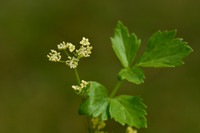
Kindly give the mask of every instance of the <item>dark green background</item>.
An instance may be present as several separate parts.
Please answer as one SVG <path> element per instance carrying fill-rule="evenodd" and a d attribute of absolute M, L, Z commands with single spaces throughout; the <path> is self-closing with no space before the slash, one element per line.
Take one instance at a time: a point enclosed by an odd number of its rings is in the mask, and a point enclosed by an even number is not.
<path fill-rule="evenodd" d="M 159 30 L 166 30 L 178 29 L 177 37 L 184 38 L 194 50 L 185 60 L 185 65 L 179 67 L 158 69 L 149 68 L 145 69 L 146 80 L 144 84 L 140 85 L 134 85 L 125 81 L 118 94 L 128 94 L 142 96 L 144 103 L 148 106 L 147 110 L 148 128 L 139 130 L 139 133 L 200 133 L 200 91 L 199 87 L 200 77 L 200 64 L 199 60 L 200 52 L 200 0 L 100 0 L 87 0 L 83 1 L 79 0 L 0 0 L 0 133 L 87 133 L 86 120 L 84 116 L 79 116 L 77 112 L 81 101 L 80 97 L 73 92 L 71 85 L 76 84 L 75 76 L 73 71 L 63 64 L 49 62 L 46 56 L 50 49 L 55 49 L 57 44 L 63 41 L 68 41 L 77 45 L 83 36 L 88 37 L 93 47 L 94 47 L 92 56 L 81 60 L 78 68 L 80 73 L 81 79 L 98 81 L 111 90 L 117 82 L 116 75 L 122 67 L 119 61 L 112 50 L 110 38 L 119 19 L 128 27 L 130 32 L 135 32 L 142 41 L 142 46 L 140 50 L 143 51 L 148 38 L 155 32 Z M 116 133 L 124 133 L 124 128 L 110 120 L 107 125 L 107 130 Z"/>

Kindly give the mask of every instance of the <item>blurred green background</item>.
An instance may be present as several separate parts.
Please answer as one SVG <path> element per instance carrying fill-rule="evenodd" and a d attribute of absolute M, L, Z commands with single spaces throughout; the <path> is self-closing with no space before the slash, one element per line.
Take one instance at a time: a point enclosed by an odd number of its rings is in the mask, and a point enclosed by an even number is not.
<path fill-rule="evenodd" d="M 142 96 L 144 103 L 148 106 L 147 110 L 148 128 L 139 130 L 139 133 L 200 133 L 200 91 L 199 87 L 200 75 L 199 77 L 200 64 L 199 60 L 200 54 L 200 1 L 198 0 L 92 0 L 54 0 L 0 0 L 0 106 L 0 133 L 87 133 L 87 124 L 85 116 L 79 116 L 77 111 L 81 102 L 81 98 L 73 92 L 71 85 L 76 84 L 75 76 L 73 71 L 63 64 L 49 62 L 46 56 L 51 49 L 56 49 L 56 45 L 63 41 L 71 42 L 77 45 L 83 36 L 88 37 L 93 47 L 93 53 L 90 58 L 82 59 L 78 67 L 80 73 L 81 79 L 98 81 L 111 90 L 117 82 L 116 75 L 122 67 L 119 61 L 112 50 L 110 38 L 119 19 L 128 27 L 130 32 L 134 32 L 142 41 L 141 51 L 145 50 L 145 45 L 149 37 L 155 32 L 159 30 L 166 30 L 178 29 L 177 37 L 184 38 L 194 50 L 185 60 L 185 65 L 174 68 L 153 69 L 151 68 L 145 69 L 146 80 L 144 84 L 140 85 L 134 85 L 125 81 L 118 94 L 128 94 Z M 125 128 L 111 120 L 107 124 L 106 130 L 112 133 L 123 133 Z"/>

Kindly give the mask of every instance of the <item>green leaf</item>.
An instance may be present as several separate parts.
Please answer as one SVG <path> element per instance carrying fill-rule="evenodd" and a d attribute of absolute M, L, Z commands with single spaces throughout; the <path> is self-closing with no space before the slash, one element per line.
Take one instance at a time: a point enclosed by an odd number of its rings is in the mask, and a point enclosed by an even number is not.
<path fill-rule="evenodd" d="M 122 23 L 123 22 L 118 22 L 117 26 L 114 33 L 114 37 L 112 39 L 111 37 L 112 46 L 114 50 L 114 51 L 124 67 L 130 67 L 133 62 L 137 52 L 140 46 L 141 41 L 136 38 L 138 37 L 134 34 L 130 34 L 130 36 L 128 30 Z"/>
<path fill-rule="evenodd" d="M 167 31 L 161 32 L 159 31 L 154 34 L 149 40 L 148 42 L 146 51 L 143 54 L 138 60 L 136 64 L 137 66 L 148 67 L 173 67 L 178 66 L 184 63 L 182 60 L 185 57 L 191 52 L 192 52 L 192 48 L 187 45 L 187 43 L 182 41 L 183 40 L 179 38 L 175 38 L 176 33 L 175 29 L 174 31 Z"/>
<path fill-rule="evenodd" d="M 80 106 L 79 110 L 79 114 L 83 115 L 94 116 L 92 117 L 97 117 L 101 116 L 102 121 L 103 120 L 107 120 L 109 117 L 109 112 L 108 108 L 109 102 L 108 94 L 106 88 L 102 85 L 96 82 L 90 82 L 90 90 L 88 94 L 89 97 L 83 101 L 83 102 Z"/>
<path fill-rule="evenodd" d="M 122 95 L 114 99 L 111 99 L 110 104 L 109 110 L 111 118 L 115 118 L 113 119 L 123 125 L 126 124 L 131 127 L 133 126 L 137 128 L 143 128 L 147 127 L 147 125 L 145 115 L 147 114 L 145 110 L 146 106 L 142 103 L 142 100 L 138 97 L 134 96 L 130 96 Z"/>
<path fill-rule="evenodd" d="M 120 71 L 118 75 L 119 79 L 122 80 L 126 79 L 127 80 L 130 82 L 137 84 L 140 84 L 144 82 L 144 77 L 145 79 L 144 73 L 142 69 L 134 66 L 135 67 L 129 68 L 125 68 Z"/>

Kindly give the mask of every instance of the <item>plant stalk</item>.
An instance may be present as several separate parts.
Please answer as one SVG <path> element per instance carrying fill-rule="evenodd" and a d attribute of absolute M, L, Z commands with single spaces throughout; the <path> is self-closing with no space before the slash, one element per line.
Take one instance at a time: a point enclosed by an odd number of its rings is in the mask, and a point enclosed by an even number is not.
<path fill-rule="evenodd" d="M 80 83 L 80 79 L 77 68 L 74 68 L 75 73 L 78 84 L 80 85 L 81 81 Z"/>
<path fill-rule="evenodd" d="M 66 50 L 64 50 L 64 51 L 68 57 L 70 57 Z"/>
<path fill-rule="evenodd" d="M 89 133 L 93 133 L 92 124 L 90 119 L 91 118 L 87 116 L 88 126 Z M 77 81 L 80 86 L 81 83 L 80 78 L 77 68 L 74 68 L 75 73 Z M 82 97 L 82 102 L 84 100 Z"/>
<path fill-rule="evenodd" d="M 122 83 L 122 79 L 121 82 L 120 80 L 112 91 L 110 95 L 110 99 L 111 97 L 112 99 L 113 95 L 114 97 L 117 92 Z"/>
<path fill-rule="evenodd" d="M 92 125 L 91 120 L 89 116 L 87 116 L 88 125 L 89 127 L 88 126 L 89 133 L 93 133 Z"/>

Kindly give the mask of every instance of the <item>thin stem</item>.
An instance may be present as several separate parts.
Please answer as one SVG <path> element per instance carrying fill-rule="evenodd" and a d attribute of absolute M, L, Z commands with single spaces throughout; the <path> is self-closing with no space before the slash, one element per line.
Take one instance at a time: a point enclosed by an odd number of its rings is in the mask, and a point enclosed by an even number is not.
<path fill-rule="evenodd" d="M 122 79 L 121 82 L 120 80 L 112 91 L 110 95 L 110 97 L 111 99 L 114 95 L 115 97 L 115 95 L 122 83 Z"/>
<path fill-rule="evenodd" d="M 66 61 L 58 61 L 61 63 L 66 63 Z"/>
<path fill-rule="evenodd" d="M 88 125 L 89 127 L 88 126 L 89 133 L 93 133 L 91 119 L 90 121 L 90 117 L 87 116 Z M 81 81 L 80 83 L 80 79 L 77 68 L 74 68 L 75 73 L 77 80 L 77 81 L 80 86 Z M 82 98 L 82 100 L 83 100 L 83 99 Z"/>
<path fill-rule="evenodd" d="M 69 55 L 65 49 L 64 51 L 69 58 Z"/>
<path fill-rule="evenodd" d="M 87 116 L 88 125 L 89 127 L 88 126 L 89 133 L 93 133 L 92 124 L 90 119 L 91 118 Z"/>
<path fill-rule="evenodd" d="M 75 73 L 78 84 L 80 85 L 81 81 L 80 83 L 80 79 L 77 68 L 74 68 Z"/>
<path fill-rule="evenodd" d="M 72 53 L 76 56 L 78 55 L 74 52 Z"/>

